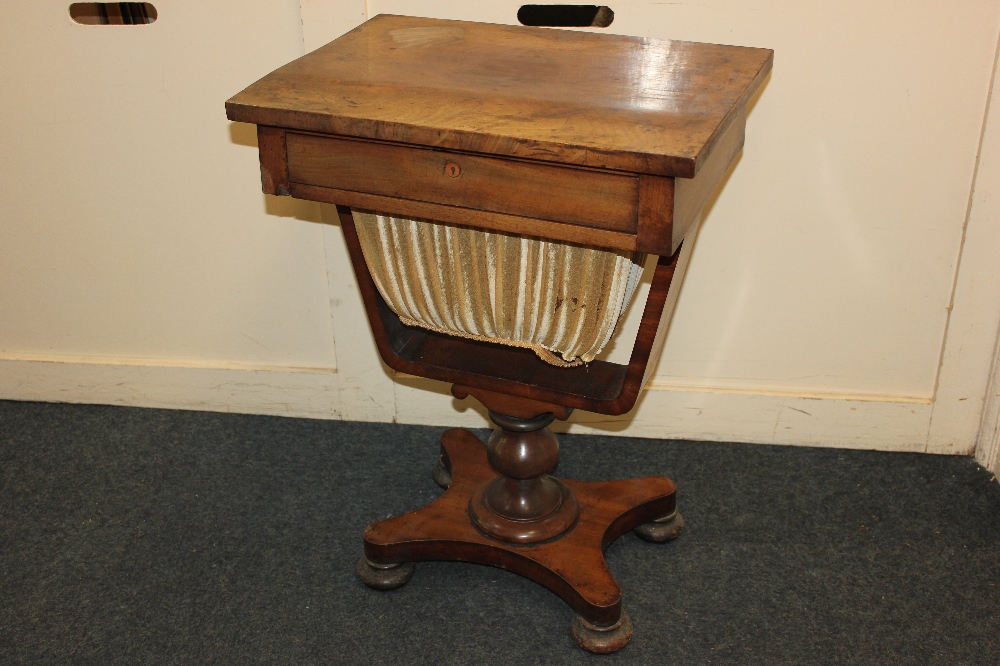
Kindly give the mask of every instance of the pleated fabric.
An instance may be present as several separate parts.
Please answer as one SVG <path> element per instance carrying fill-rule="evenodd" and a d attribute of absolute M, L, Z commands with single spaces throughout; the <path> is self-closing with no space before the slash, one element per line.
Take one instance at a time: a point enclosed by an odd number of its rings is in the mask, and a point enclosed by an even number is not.
<path fill-rule="evenodd" d="M 644 254 L 625 253 L 428 221 L 407 219 L 354 209 L 353 215 L 365 260 L 383 298 L 404 324 L 468 338 L 532 349 L 546 362 L 559 366 L 572 366 L 591 361 L 606 345 L 634 293 L 642 274 Z"/>

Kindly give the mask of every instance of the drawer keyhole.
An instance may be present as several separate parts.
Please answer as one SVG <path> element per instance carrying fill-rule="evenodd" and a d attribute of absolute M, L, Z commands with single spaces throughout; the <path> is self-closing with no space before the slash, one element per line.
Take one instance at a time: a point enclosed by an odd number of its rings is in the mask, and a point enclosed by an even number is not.
<path fill-rule="evenodd" d="M 456 178 L 460 176 L 462 172 L 461 167 L 457 164 L 453 162 L 450 162 L 445 165 L 444 171 L 446 175 L 452 178 Z"/>

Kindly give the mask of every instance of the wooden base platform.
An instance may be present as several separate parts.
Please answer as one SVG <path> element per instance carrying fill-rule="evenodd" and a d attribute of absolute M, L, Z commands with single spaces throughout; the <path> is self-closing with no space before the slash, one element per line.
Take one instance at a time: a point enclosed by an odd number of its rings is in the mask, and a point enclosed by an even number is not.
<path fill-rule="evenodd" d="M 521 575 L 545 586 L 569 604 L 578 614 L 572 625 L 573 635 L 582 648 L 594 652 L 612 652 L 625 646 L 631 637 L 632 626 L 623 610 L 621 590 L 604 561 L 604 551 L 617 537 L 647 523 L 654 530 L 650 533 L 636 532 L 646 540 L 665 541 L 676 536 L 682 523 L 675 509 L 675 483 L 664 477 L 602 482 L 562 480 L 579 505 L 579 516 L 568 530 L 553 538 L 535 543 L 515 543 L 488 536 L 472 523 L 473 498 L 499 476 L 489 463 L 486 446 L 470 431 L 454 428 L 443 433 L 440 464 L 433 477 L 448 489 L 441 497 L 420 510 L 370 524 L 364 534 L 364 557 L 359 564 L 359 573 L 366 584 L 377 589 L 392 589 L 408 582 L 413 562 L 434 560 L 463 561 L 498 567 Z"/>

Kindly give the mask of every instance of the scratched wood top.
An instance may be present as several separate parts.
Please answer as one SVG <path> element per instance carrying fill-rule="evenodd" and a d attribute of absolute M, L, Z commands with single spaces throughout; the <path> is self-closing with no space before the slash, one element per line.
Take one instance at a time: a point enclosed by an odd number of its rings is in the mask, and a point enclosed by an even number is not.
<path fill-rule="evenodd" d="M 226 102 L 230 120 L 296 129 L 668 176 L 692 177 L 729 121 L 761 84 L 772 64 L 772 50 L 558 30 L 385 15 L 379 15 L 327 45 L 272 72 Z"/>

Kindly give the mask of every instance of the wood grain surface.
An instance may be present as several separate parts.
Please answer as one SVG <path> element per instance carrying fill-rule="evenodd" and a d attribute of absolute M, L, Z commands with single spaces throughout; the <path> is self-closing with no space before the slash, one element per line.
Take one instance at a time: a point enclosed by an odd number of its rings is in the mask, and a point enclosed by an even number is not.
<path fill-rule="evenodd" d="M 743 147 L 745 135 L 745 108 L 741 108 L 722 131 L 716 147 L 696 177 L 692 179 L 680 178 L 674 179 L 673 215 L 671 223 L 672 248 L 678 247 L 688 231 L 700 218 L 706 204 L 719 187 L 726 174 L 735 162 Z"/>
<path fill-rule="evenodd" d="M 290 182 L 287 188 L 293 197 L 365 210 L 375 211 L 399 217 L 424 219 L 483 229 L 497 230 L 513 234 L 532 236 L 602 248 L 632 251 L 636 249 L 636 234 L 538 219 L 453 206 L 442 204 Z M 665 242 L 669 247 L 669 236 Z"/>
<path fill-rule="evenodd" d="M 230 120 L 331 134 L 377 139 L 664 176 L 694 177 L 713 149 L 725 128 L 763 81 L 773 62 L 771 50 L 580 32 L 385 15 L 379 15 L 331 43 L 276 70 L 226 102 Z"/>
<path fill-rule="evenodd" d="M 640 184 L 635 176 L 599 170 L 562 167 L 540 163 L 373 142 L 287 132 L 288 178 L 294 182 L 405 199 L 431 202 L 483 211 L 530 217 L 626 232 L 635 232 Z"/>
<path fill-rule="evenodd" d="M 286 144 L 286 133 L 280 129 L 258 125 L 257 131 L 262 187 L 262 191 L 267 194 L 284 196 L 289 195 L 288 182 L 288 170 Z"/>

